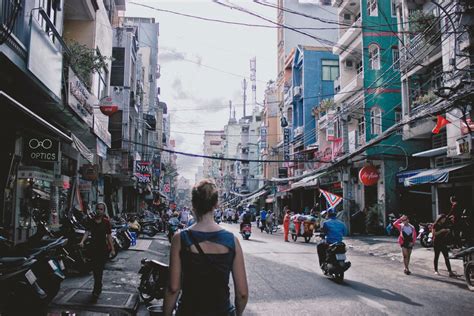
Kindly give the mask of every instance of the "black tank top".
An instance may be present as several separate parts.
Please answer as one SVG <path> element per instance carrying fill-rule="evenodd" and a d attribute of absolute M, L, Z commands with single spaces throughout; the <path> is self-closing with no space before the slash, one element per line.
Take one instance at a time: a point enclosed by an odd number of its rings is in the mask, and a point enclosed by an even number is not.
<path fill-rule="evenodd" d="M 235 244 L 234 235 L 226 230 L 222 230 L 214 232 L 202 232 L 191 230 L 185 230 L 181 232 L 181 256 L 183 280 L 182 285 L 182 296 L 181 296 L 177 315 L 182 316 L 186 316 L 190 315 L 197 316 L 215 316 L 228 315 L 232 311 L 233 307 L 230 301 L 229 286 L 229 278 L 235 255 Z M 191 252 L 190 247 L 193 243 L 193 239 L 198 243 L 207 241 L 225 246 L 230 249 L 228 253 L 220 254 L 209 254 L 203 255 Z"/>

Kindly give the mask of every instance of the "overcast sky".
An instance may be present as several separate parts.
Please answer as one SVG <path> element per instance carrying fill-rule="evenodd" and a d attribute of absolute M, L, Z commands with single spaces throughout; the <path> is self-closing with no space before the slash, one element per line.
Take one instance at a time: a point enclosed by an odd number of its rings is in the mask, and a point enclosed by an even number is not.
<path fill-rule="evenodd" d="M 161 67 L 161 77 L 158 82 L 161 89 L 160 100 L 166 102 L 171 116 L 171 137 L 176 140 L 177 150 L 202 154 L 203 130 L 222 130 L 229 117 L 228 103 L 230 99 L 236 106 L 237 119 L 242 116 L 242 81 L 244 76 L 248 78 L 250 73 L 249 61 L 254 55 L 257 60 L 257 102 L 262 102 L 266 81 L 276 79 L 277 30 L 273 28 L 261 28 L 229 25 L 213 22 L 202 21 L 157 11 L 134 4 L 132 2 L 149 5 L 154 7 L 202 17 L 255 24 L 269 24 L 256 17 L 218 5 L 209 0 L 135 0 L 127 2 L 126 16 L 154 17 L 160 25 L 159 50 L 159 63 Z M 202 159 L 178 156 L 178 172 L 193 183 L 198 164 L 202 165 Z M 276 21 L 276 13 L 274 9 L 255 4 L 250 0 L 234 0 L 232 2 Z M 247 102 L 251 101 L 251 94 L 248 89 Z"/>

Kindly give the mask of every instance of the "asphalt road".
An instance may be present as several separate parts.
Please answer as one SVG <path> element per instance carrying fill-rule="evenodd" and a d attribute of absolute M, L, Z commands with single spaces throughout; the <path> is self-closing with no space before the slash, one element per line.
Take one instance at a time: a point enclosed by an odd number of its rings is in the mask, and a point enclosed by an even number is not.
<path fill-rule="evenodd" d="M 323 275 L 317 263 L 316 243 L 306 244 L 301 240 L 285 243 L 281 232 L 271 235 L 259 231 L 254 227 L 250 240 L 244 240 L 239 236 L 244 253 L 250 292 L 250 296 L 245 315 L 474 315 L 474 293 L 468 291 L 463 281 L 443 276 L 436 276 L 424 267 L 413 266 L 411 276 L 404 275 L 401 263 L 385 258 L 380 258 L 359 252 L 355 249 L 349 249 L 347 255 L 353 266 L 346 272 L 344 284 L 338 284 Z M 225 228 L 238 235 L 238 225 L 220 224 Z M 440 267 L 444 267 L 444 262 L 440 261 Z"/>

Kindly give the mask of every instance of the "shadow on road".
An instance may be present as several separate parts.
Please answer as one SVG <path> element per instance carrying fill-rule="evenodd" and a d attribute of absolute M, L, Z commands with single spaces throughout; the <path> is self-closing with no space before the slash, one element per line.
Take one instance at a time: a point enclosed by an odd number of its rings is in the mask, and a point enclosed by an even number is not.
<path fill-rule="evenodd" d="M 378 288 L 371 286 L 367 284 L 351 280 L 349 280 L 340 285 L 346 286 L 358 291 L 365 296 L 369 295 L 377 297 L 383 299 L 392 301 L 401 302 L 409 305 L 418 306 L 423 306 L 423 305 L 415 302 L 406 296 L 403 295 L 388 289 Z"/>
<path fill-rule="evenodd" d="M 246 240 L 243 241 L 246 241 L 260 243 L 267 243 L 267 242 L 262 240 L 256 239 L 250 239 Z"/>
<path fill-rule="evenodd" d="M 454 285 L 464 290 L 467 290 L 467 286 L 462 278 L 450 278 L 442 276 L 430 277 L 425 275 L 417 274 L 413 273 L 412 275 L 422 279 L 438 282 L 442 282 L 450 285 Z"/>

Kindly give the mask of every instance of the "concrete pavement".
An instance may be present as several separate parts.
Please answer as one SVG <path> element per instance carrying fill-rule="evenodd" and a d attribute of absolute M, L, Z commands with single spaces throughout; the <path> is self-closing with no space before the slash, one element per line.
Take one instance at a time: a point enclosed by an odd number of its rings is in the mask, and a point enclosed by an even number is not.
<path fill-rule="evenodd" d="M 442 276 L 435 276 L 432 272 L 433 252 L 429 249 L 416 247 L 413 253 L 411 276 L 404 276 L 400 250 L 395 238 L 372 236 L 347 237 L 348 257 L 353 265 L 347 272 L 344 285 L 340 285 L 323 276 L 317 264 L 316 244 L 314 239 L 307 245 L 301 238 L 296 242 L 284 243 L 281 230 L 272 236 L 254 229 L 250 241 L 244 241 L 238 234 L 238 225 L 220 224 L 237 235 L 244 251 L 250 294 L 249 302 L 245 315 L 324 315 L 328 314 L 375 315 L 427 315 L 449 313 L 459 315 L 471 315 L 473 304 L 473 293 L 468 291 L 462 279 L 448 278 L 442 259 L 439 265 Z M 146 239 L 138 245 L 139 249 L 121 252 L 115 261 L 107 265 L 104 277 L 104 291 L 124 293 L 136 293 L 139 280 L 138 272 L 141 258 L 146 257 L 168 262 L 169 244 L 165 236 L 160 235 L 152 239 Z M 72 290 L 82 289 L 92 291 L 92 276 L 66 279 L 62 287 L 62 295 L 58 295 L 51 310 L 68 310 L 69 306 L 60 305 L 61 298 Z M 105 313 L 109 315 L 124 315 L 119 308 L 95 309 L 86 305 L 76 310 L 80 316 L 87 310 Z M 148 315 L 146 308 L 142 302 L 136 310 L 136 315 Z M 452 264 L 458 273 L 462 272 L 462 263 L 457 260 L 452 260 Z"/>

